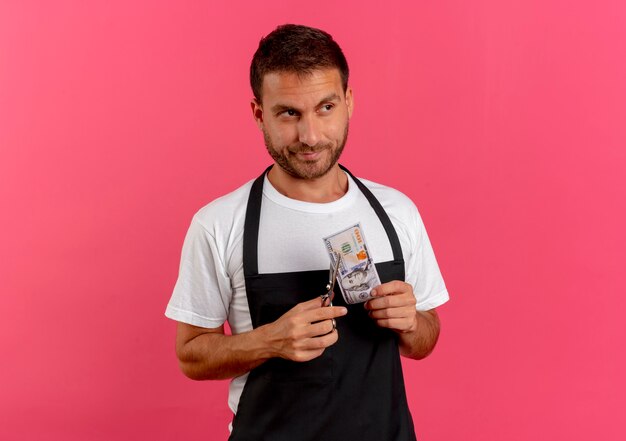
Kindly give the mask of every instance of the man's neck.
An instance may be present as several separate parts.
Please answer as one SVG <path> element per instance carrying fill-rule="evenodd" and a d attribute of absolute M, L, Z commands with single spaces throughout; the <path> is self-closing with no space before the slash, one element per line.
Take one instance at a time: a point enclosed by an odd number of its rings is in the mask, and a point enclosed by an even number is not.
<path fill-rule="evenodd" d="M 269 172 L 267 176 L 270 182 L 278 192 L 289 198 L 306 202 L 319 203 L 327 203 L 335 201 L 345 195 L 348 189 L 348 179 L 346 173 L 341 170 L 336 163 L 327 174 L 321 177 L 313 179 L 301 179 L 295 178 L 287 173 L 279 166 L 275 164 Z"/>

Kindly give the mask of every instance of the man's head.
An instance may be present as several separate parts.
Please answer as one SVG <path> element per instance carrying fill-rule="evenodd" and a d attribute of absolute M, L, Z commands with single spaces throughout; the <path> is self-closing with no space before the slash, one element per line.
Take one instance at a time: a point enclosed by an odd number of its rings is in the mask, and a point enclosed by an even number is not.
<path fill-rule="evenodd" d="M 314 179 L 325 175 L 337 162 L 347 139 L 348 122 L 352 112 L 352 92 L 348 87 L 348 66 L 341 50 L 329 34 L 316 29 L 294 25 L 283 25 L 262 39 L 253 59 L 251 67 L 251 84 L 255 96 L 251 104 L 255 120 L 262 131 L 268 152 L 280 167 L 291 176 L 300 179 Z"/>
<path fill-rule="evenodd" d="M 293 73 L 304 76 L 321 69 L 337 69 L 340 75 L 344 93 L 347 91 L 349 72 L 347 61 L 340 47 L 333 39 L 331 35 L 321 30 L 301 25 L 286 24 L 276 28 L 273 32 L 261 39 L 259 46 L 253 57 L 250 68 L 250 82 L 255 99 L 261 104 L 262 98 L 263 80 L 266 74 L 273 72 Z"/>

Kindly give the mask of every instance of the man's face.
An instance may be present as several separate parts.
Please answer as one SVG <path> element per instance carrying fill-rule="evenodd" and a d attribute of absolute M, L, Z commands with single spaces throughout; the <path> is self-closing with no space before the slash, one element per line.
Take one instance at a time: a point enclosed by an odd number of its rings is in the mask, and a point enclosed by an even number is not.
<path fill-rule="evenodd" d="M 324 69 L 315 71 L 307 75 L 285 72 L 273 72 L 265 75 L 262 88 L 262 102 L 252 101 L 252 108 L 256 122 L 263 132 L 265 143 L 269 153 L 279 166 L 293 177 L 303 179 L 314 179 L 325 175 L 337 162 L 347 139 L 349 119 L 352 113 L 352 92 L 349 88 L 344 94 L 340 75 L 338 69 Z"/>

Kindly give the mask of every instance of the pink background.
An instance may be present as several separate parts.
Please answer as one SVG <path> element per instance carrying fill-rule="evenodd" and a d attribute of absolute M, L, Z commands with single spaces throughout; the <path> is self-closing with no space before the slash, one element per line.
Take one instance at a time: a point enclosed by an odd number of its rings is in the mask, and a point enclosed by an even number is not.
<path fill-rule="evenodd" d="M 0 344 L 0 440 L 227 439 L 226 382 L 191 382 L 179 372 L 174 352 L 174 323 L 162 316 L 176 278 L 182 240 L 195 210 L 255 176 L 270 162 L 249 111 L 248 63 L 260 37 L 282 22 L 297 22 L 325 28 L 342 44 L 351 66 L 356 105 L 344 163 L 361 176 L 393 186 L 413 197 L 423 215 L 453 300 L 439 310 L 444 327 L 437 351 L 426 361 L 405 363 L 409 399 L 420 440 L 626 440 L 625 272 L 626 8 L 623 1 L 500 0 L 427 2 L 319 2 L 101 1 L 46 1 L 4 0 L 0 3 Z"/>

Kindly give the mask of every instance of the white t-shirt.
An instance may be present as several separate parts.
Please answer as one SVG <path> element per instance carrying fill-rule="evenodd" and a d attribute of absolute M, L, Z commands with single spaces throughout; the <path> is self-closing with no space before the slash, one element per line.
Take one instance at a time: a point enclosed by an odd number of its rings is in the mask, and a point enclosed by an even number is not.
<path fill-rule="evenodd" d="M 252 330 L 251 319 L 246 295 L 243 268 L 243 230 L 248 197 L 253 180 L 235 191 L 215 200 L 200 210 L 193 218 L 183 245 L 179 275 L 165 314 L 168 318 L 200 327 L 211 328 L 219 327 L 227 320 L 234 335 Z M 375 263 L 393 260 L 393 254 L 386 232 L 371 206 L 354 181 L 348 176 L 348 191 L 342 198 L 329 203 L 309 203 L 288 198 L 277 191 L 265 176 L 259 231 L 258 256 L 259 273 L 278 273 L 328 269 L 330 261 L 322 238 L 327 237 L 359 222 Z M 398 235 L 405 262 L 405 281 L 413 286 L 418 310 L 429 310 L 444 304 L 449 297 L 425 229 L 417 209 L 411 200 L 399 191 L 370 181 L 360 179 L 379 201 L 387 213 Z M 247 378 L 247 374 L 232 379 L 229 391 L 229 407 L 236 414 L 239 399 Z"/>

